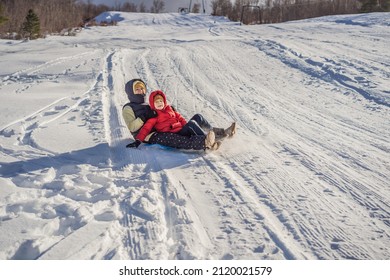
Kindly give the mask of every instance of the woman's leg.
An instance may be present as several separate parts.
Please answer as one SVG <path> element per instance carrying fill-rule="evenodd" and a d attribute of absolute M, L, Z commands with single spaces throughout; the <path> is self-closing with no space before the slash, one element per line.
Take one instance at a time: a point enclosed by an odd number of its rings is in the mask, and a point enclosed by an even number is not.
<path fill-rule="evenodd" d="M 189 137 L 180 135 L 175 133 L 159 133 L 155 132 L 149 139 L 148 143 L 153 144 L 158 144 L 178 149 L 183 149 L 204 150 L 205 148 L 205 135 L 193 135 Z"/>

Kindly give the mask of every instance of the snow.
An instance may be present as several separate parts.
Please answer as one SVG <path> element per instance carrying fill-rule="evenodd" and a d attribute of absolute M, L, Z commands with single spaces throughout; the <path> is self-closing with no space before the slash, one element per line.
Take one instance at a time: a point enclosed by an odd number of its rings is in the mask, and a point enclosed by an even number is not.
<path fill-rule="evenodd" d="M 121 19 L 117 26 L 87 28 L 74 37 L 51 37 L 27 42 L 0 40 L 0 174 L 0 259 L 83 260 L 94 259 L 147 260 L 230 260 L 262 259 L 267 260 L 345 260 L 350 259 L 385 260 L 390 258 L 390 107 L 390 42 L 390 13 L 333 16 L 278 24 L 244 26 L 221 17 L 192 14 L 144 14 L 111 12 L 100 17 Z M 143 144 L 139 149 L 126 149 L 125 145 L 133 140 L 121 116 L 122 105 L 126 103 L 124 84 L 133 77 L 146 80 L 149 90 L 162 89 L 172 104 L 187 118 L 199 112 L 217 127 L 228 127 L 232 121 L 237 121 L 237 134 L 224 142 L 217 152 L 176 151 Z"/>

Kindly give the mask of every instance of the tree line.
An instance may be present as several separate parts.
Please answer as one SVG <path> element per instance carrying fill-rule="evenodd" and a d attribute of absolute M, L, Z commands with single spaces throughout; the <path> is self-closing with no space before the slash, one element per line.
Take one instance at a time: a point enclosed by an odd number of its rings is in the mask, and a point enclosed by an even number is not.
<path fill-rule="evenodd" d="M 211 0 L 212 15 L 225 16 L 234 21 L 240 21 L 246 24 L 250 24 L 275 23 L 323 16 L 327 15 L 342 14 L 353 14 L 363 12 L 383 12 L 390 11 L 390 0 L 268 0 L 264 1 L 256 0 L 234 0 L 234 4 L 229 0 Z"/>
<path fill-rule="evenodd" d="M 2 38 L 11 36 L 19 38 L 24 36 L 24 28 L 31 23 L 30 19 L 35 18 L 34 24 L 39 23 L 39 33 L 37 37 L 47 33 L 52 33 L 59 32 L 65 28 L 78 26 L 82 20 L 82 11 L 78 8 L 80 7 L 76 0 L 56 0 L 52 1 L 46 0 L 0 0 L 0 5 L 3 11 L 3 16 L 7 19 L 0 27 L 0 32 Z"/>
<path fill-rule="evenodd" d="M 28 38 L 32 39 L 66 31 L 66 35 L 70 29 L 84 26 L 86 22 L 90 23 L 93 18 L 105 11 L 114 10 L 128 12 L 146 12 L 157 13 L 164 12 L 166 2 L 162 0 L 154 0 L 149 11 L 143 2 L 137 6 L 130 1 L 122 4 L 117 1 L 113 8 L 102 4 L 97 5 L 88 0 L 0 0 L 0 38 L 9 38 L 13 39 Z M 233 0 L 211 0 L 212 15 L 228 17 L 231 21 L 240 21 L 246 24 L 274 23 L 335 14 L 345 14 L 363 12 L 371 12 L 390 11 L 390 0 L 268 0 L 264 1 L 256 0 Z M 190 11 L 196 13 L 200 11 L 200 6 L 196 2 Z"/>
<path fill-rule="evenodd" d="M 89 0 L 0 0 L 0 38 L 20 39 L 26 37 L 32 39 L 44 36 L 48 34 L 63 33 L 69 34 L 69 30 L 83 26 L 87 23 L 94 24 L 89 21 L 103 12 L 113 10 L 129 12 L 146 12 L 159 13 L 164 11 L 165 6 L 165 2 L 161 0 L 154 0 L 152 7 L 148 10 L 143 2 L 138 6 L 130 2 L 128 2 L 111 7 L 103 4 L 96 5 Z"/>

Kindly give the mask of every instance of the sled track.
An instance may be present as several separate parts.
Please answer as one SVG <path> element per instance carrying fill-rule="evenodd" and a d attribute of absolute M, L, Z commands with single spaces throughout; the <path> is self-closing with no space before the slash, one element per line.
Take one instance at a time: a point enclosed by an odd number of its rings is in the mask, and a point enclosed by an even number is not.
<path fill-rule="evenodd" d="M 127 174 L 133 174 L 134 176 L 120 203 L 120 207 L 123 214 L 121 222 L 124 234 L 123 242 L 130 259 L 192 259 L 202 254 L 207 259 L 210 255 L 210 249 L 213 245 L 209 238 L 195 207 L 188 200 L 188 193 L 184 182 L 175 178 L 169 171 L 170 166 L 165 165 L 167 156 L 170 163 L 173 156 L 175 159 L 174 164 L 178 166 L 187 164 L 192 157 L 197 157 L 197 155 L 162 150 L 147 146 L 143 146 L 137 149 L 125 149 L 125 144 L 130 141 L 130 135 L 120 115 L 121 106 L 118 102 L 120 94 L 123 94 L 123 88 L 117 85 L 124 85 L 125 81 L 119 71 L 123 68 L 122 61 L 131 62 L 134 58 L 141 62 L 136 63 L 137 67 L 136 71 L 144 75 L 151 75 L 147 78 L 153 82 L 154 78 L 150 64 L 143 58 L 148 54 L 148 50 L 143 51 L 141 55 L 114 50 L 107 54 L 103 71 L 103 105 L 104 115 L 110 118 L 105 120 L 106 138 L 110 146 L 111 160 L 111 165 L 117 177 L 126 178 Z M 150 203 L 156 205 L 153 211 L 150 210 Z M 193 233 L 200 238 L 194 241 Z M 142 182 L 150 182 L 145 186 Z"/>
<path fill-rule="evenodd" d="M 248 163 L 248 159 L 242 159 L 238 157 L 233 161 L 222 161 L 214 159 L 206 159 L 207 164 L 220 180 L 225 183 L 225 187 L 229 189 L 231 194 L 235 196 L 234 200 L 238 202 L 240 206 L 239 211 L 243 213 L 241 220 L 248 221 L 248 223 L 252 223 L 252 227 L 256 228 L 256 236 L 254 236 L 254 240 L 268 239 L 273 241 L 277 252 L 279 249 L 284 259 L 310 259 L 314 256 L 304 250 L 296 239 L 296 236 L 287 223 L 283 221 L 276 215 L 279 211 L 271 205 L 267 204 L 261 193 L 257 189 L 252 189 L 251 185 L 245 182 L 252 176 L 245 176 L 244 169 L 239 168 L 241 165 L 245 167 Z M 256 160 L 256 155 L 253 159 Z"/>
<path fill-rule="evenodd" d="M 127 59 L 129 54 L 121 51 L 113 50 L 106 55 L 104 71 L 103 99 L 104 115 L 110 117 L 105 122 L 106 138 L 110 147 L 111 166 L 117 177 L 127 178 L 129 174 L 133 174 L 134 178 L 129 181 L 127 189 L 123 193 L 123 197 L 119 203 L 123 216 L 121 223 L 124 233 L 123 242 L 130 259 L 169 259 L 171 248 L 166 240 L 170 240 L 171 231 L 166 220 L 170 216 L 165 196 L 164 173 L 156 160 L 152 151 L 137 149 L 126 149 L 125 146 L 132 138 L 122 119 L 120 110 L 123 104 L 119 104 L 120 95 L 124 93 L 124 87 L 125 81 L 121 72 L 124 68 L 123 61 Z M 150 204 L 155 204 L 154 210 L 150 211 Z M 145 181 L 149 182 L 146 186 Z"/>
<path fill-rule="evenodd" d="M 216 163 L 211 155 L 195 157 L 186 154 L 149 149 L 143 150 L 132 149 L 127 151 L 132 157 L 124 160 L 129 162 L 131 166 L 143 163 L 144 168 L 157 175 L 157 183 L 152 188 L 159 190 L 164 207 L 164 214 L 166 222 L 167 239 L 174 241 L 168 250 L 171 258 L 194 258 L 192 250 L 198 250 L 197 256 L 202 255 L 206 258 L 219 258 L 223 259 L 252 257 L 259 253 L 274 255 L 274 258 L 293 259 L 310 258 L 311 256 L 300 255 L 300 250 L 293 248 L 289 248 L 285 245 L 290 243 L 300 245 L 288 236 L 288 229 L 276 219 L 264 218 L 273 216 L 267 206 L 263 205 L 264 213 L 257 213 L 254 206 L 245 205 L 245 201 L 252 196 L 244 179 L 236 171 L 225 165 Z M 168 167 L 164 165 L 164 158 L 168 157 L 179 157 L 178 164 L 185 166 L 189 173 L 198 173 L 190 166 L 186 166 L 188 162 L 194 159 L 198 162 L 204 172 L 215 179 L 214 187 L 221 192 L 217 195 L 203 188 L 204 192 L 195 191 L 202 183 L 198 180 L 196 185 L 188 184 L 182 174 L 171 174 Z M 196 199 L 198 196 L 211 201 L 219 206 L 220 212 L 216 216 L 227 213 L 242 221 L 242 225 L 233 225 L 230 219 L 220 219 L 218 223 L 219 227 L 212 226 L 206 219 L 206 213 L 199 212 L 199 205 L 191 205 L 193 199 L 199 204 L 202 198 Z M 163 72 L 159 72 L 158 67 L 162 62 L 154 60 L 156 56 L 150 57 L 146 49 L 140 59 L 143 63 L 137 63 L 137 73 L 148 77 L 148 81 L 152 84 L 156 81 L 166 82 Z M 185 63 L 175 60 L 169 50 L 161 50 L 171 60 L 170 64 L 176 73 L 176 79 L 189 90 L 194 90 L 192 83 L 191 69 L 182 68 Z M 139 250 L 139 246 L 134 241 L 139 234 L 136 230 L 128 229 L 127 243 L 133 259 L 139 258 L 143 255 Z M 238 245 L 234 245 L 239 236 L 240 231 L 247 231 L 249 227 L 251 239 L 248 245 L 244 245 L 245 249 L 239 249 Z M 123 207 L 123 211 L 127 213 L 124 224 L 128 225 L 133 220 L 134 212 L 131 208 Z M 273 239 L 274 246 L 263 247 L 258 245 L 259 235 L 263 235 L 263 239 Z M 218 252 L 219 242 L 225 246 L 235 247 L 235 256 L 228 252 Z M 115 120 L 111 127 L 120 127 L 116 112 L 110 116 Z M 107 63 L 109 70 L 116 62 L 109 61 L 112 57 L 108 56 Z M 121 136 L 114 130 L 110 132 L 118 140 Z M 191 239 L 194 234 L 197 236 L 198 244 L 194 244 Z M 138 216 L 150 217 L 150 215 L 138 213 Z M 200 102 L 210 102 L 206 98 Z M 237 213 L 237 202 L 240 206 Z M 146 219 L 149 224 L 154 222 Z M 169 163 L 172 158 L 167 158 Z M 109 144 L 115 148 L 115 144 Z M 228 82 L 227 76 L 224 81 Z M 125 159 L 120 158 L 117 162 Z M 219 106 L 217 103 L 212 106 Z M 213 249 L 218 251 L 213 253 Z M 219 241 L 215 242 L 216 237 Z"/>

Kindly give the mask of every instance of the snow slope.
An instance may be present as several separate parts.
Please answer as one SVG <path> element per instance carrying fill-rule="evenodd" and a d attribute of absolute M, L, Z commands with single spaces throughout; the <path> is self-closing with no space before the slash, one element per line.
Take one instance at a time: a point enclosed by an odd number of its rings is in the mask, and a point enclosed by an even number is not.
<path fill-rule="evenodd" d="M 0 259 L 326 259 L 390 259 L 390 253 L 390 66 L 390 13 L 334 16 L 279 24 L 244 26 L 220 18 L 191 14 L 132 14 L 111 12 L 110 17 L 122 19 L 117 26 L 87 28 L 75 37 L 54 37 L 26 42 L 1 40 L 0 45 L 0 174 Z M 127 81 L 138 77 L 145 79 L 150 90 L 162 89 L 177 109 L 187 118 L 200 112 L 217 127 L 227 127 L 234 119 L 238 125 L 237 136 L 225 141 L 215 153 L 181 152 L 143 145 L 138 149 L 125 149 L 131 138 L 121 116 L 121 106 L 127 102 L 123 87 Z"/>

